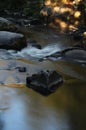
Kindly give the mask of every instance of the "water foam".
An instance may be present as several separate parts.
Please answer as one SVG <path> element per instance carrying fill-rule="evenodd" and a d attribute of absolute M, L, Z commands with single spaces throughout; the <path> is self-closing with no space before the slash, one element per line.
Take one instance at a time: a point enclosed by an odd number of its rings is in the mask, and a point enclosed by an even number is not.
<path fill-rule="evenodd" d="M 25 57 L 30 56 L 36 58 L 43 58 L 50 55 L 55 53 L 61 50 L 59 46 L 56 44 L 54 44 L 50 45 L 52 44 L 48 45 L 42 49 L 40 49 L 33 47 L 29 46 L 26 48 L 25 48 L 21 51 L 17 53 L 18 56 Z"/>

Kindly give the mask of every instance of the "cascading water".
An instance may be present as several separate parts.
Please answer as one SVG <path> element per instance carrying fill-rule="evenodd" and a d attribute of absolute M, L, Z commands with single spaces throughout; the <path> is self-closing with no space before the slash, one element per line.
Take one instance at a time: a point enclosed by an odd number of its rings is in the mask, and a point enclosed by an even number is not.
<path fill-rule="evenodd" d="M 49 45 L 48 45 L 42 49 L 38 49 L 34 47 L 30 46 L 29 46 L 26 48 L 25 48 L 21 51 L 17 53 L 18 56 L 23 57 L 27 57 L 27 55 L 29 59 L 29 55 L 30 56 L 34 58 L 43 58 L 50 55 L 55 53 L 61 50 L 59 46 L 56 44 L 51 44 Z"/>
<path fill-rule="evenodd" d="M 50 55 L 60 51 L 61 50 L 59 45 L 55 44 L 50 44 L 46 46 L 42 49 L 39 49 L 35 47 L 29 46 L 28 46 L 20 51 L 16 52 L 18 51 L 11 50 L 7 50 L 1 49 L 0 52 L 1 53 L 0 58 L 3 59 L 13 59 L 24 58 L 28 59 L 32 57 L 33 61 L 35 57 L 35 61 L 37 59 L 43 58 Z"/>

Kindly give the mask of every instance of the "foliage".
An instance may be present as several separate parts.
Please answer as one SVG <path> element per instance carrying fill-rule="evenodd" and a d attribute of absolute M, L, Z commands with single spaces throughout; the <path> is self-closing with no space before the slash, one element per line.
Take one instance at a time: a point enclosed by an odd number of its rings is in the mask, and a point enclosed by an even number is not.
<path fill-rule="evenodd" d="M 0 9 L 3 9 L 1 10 L 5 9 L 14 10 L 18 10 L 23 8 L 26 2 L 26 0 L 0 0 Z"/>
<path fill-rule="evenodd" d="M 44 1 L 45 0 L 0 0 L 0 11 L 4 12 L 2 11 L 7 10 L 9 10 L 11 13 L 11 11 L 14 12 L 12 11 L 17 12 L 21 11 L 27 16 L 37 16 L 39 14 L 41 5 Z"/>
<path fill-rule="evenodd" d="M 73 31 L 77 29 L 79 27 L 77 26 L 85 25 L 86 27 L 86 4 L 84 0 L 45 0 L 44 7 L 41 11 L 41 13 L 40 11 L 41 14 L 44 18 L 45 21 L 46 19 L 46 23 L 55 28 L 57 28 L 61 30 L 62 32 L 67 31 L 71 30 L 70 31 L 74 30 Z"/>
<path fill-rule="evenodd" d="M 40 10 L 42 5 L 46 3 L 47 4 L 52 3 L 53 6 L 57 6 L 56 5 L 60 6 L 64 3 L 68 3 L 66 2 L 70 0 L 0 0 L 0 11 L 4 12 L 2 11 L 7 10 L 17 12 L 15 11 L 19 12 L 17 11 L 21 11 L 27 16 L 35 16 L 39 15 Z M 81 0 L 84 2 L 85 8 L 86 6 L 85 0 Z M 73 1 L 77 1 L 79 0 L 75 0 Z"/>
<path fill-rule="evenodd" d="M 23 11 L 26 16 L 35 16 L 39 15 L 41 2 L 40 0 L 36 1 L 34 0 L 32 1 L 27 1 L 27 5 L 26 3 L 24 10 L 23 8 Z"/>

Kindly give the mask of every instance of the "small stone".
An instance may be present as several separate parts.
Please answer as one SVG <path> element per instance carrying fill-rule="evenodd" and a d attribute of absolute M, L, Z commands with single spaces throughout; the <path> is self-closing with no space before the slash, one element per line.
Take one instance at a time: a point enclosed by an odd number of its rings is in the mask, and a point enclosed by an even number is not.
<path fill-rule="evenodd" d="M 27 72 L 26 67 L 17 67 L 18 71 L 21 72 L 26 72 L 26 70 Z"/>

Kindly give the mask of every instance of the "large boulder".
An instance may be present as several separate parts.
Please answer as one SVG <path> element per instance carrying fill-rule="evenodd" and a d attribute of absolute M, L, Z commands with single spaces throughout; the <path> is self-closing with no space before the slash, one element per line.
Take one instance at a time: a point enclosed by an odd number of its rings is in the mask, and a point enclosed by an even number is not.
<path fill-rule="evenodd" d="M 81 48 L 68 48 L 70 49 L 65 49 L 62 53 L 63 60 L 64 59 L 68 60 L 72 62 L 72 61 L 80 63 L 85 63 L 86 65 L 86 50 Z"/>
<path fill-rule="evenodd" d="M 26 78 L 26 81 L 27 87 L 31 88 L 36 91 L 42 94 L 43 95 L 47 96 L 48 95 L 54 92 L 55 92 L 56 89 L 63 83 L 63 79 L 62 76 L 55 71 L 41 71 L 41 72 L 34 74 L 33 75 Z"/>
<path fill-rule="evenodd" d="M 0 18 L 0 30 L 3 31 L 3 30 L 8 31 L 16 31 L 17 29 L 16 25 L 14 24 L 12 24 L 14 23 L 10 21 L 5 18 L 1 17 Z"/>
<path fill-rule="evenodd" d="M 64 51 L 57 52 L 51 55 L 46 57 L 46 59 L 53 60 L 51 61 L 56 61 L 60 59 L 72 62 L 81 63 L 86 64 L 86 49 L 85 48 L 77 47 L 71 47 L 69 48 L 62 50 Z"/>
<path fill-rule="evenodd" d="M 3 49 L 7 49 L 20 50 L 26 46 L 27 45 L 26 40 L 23 34 L 16 33 L 5 31 L 0 31 L 0 48 Z"/>

